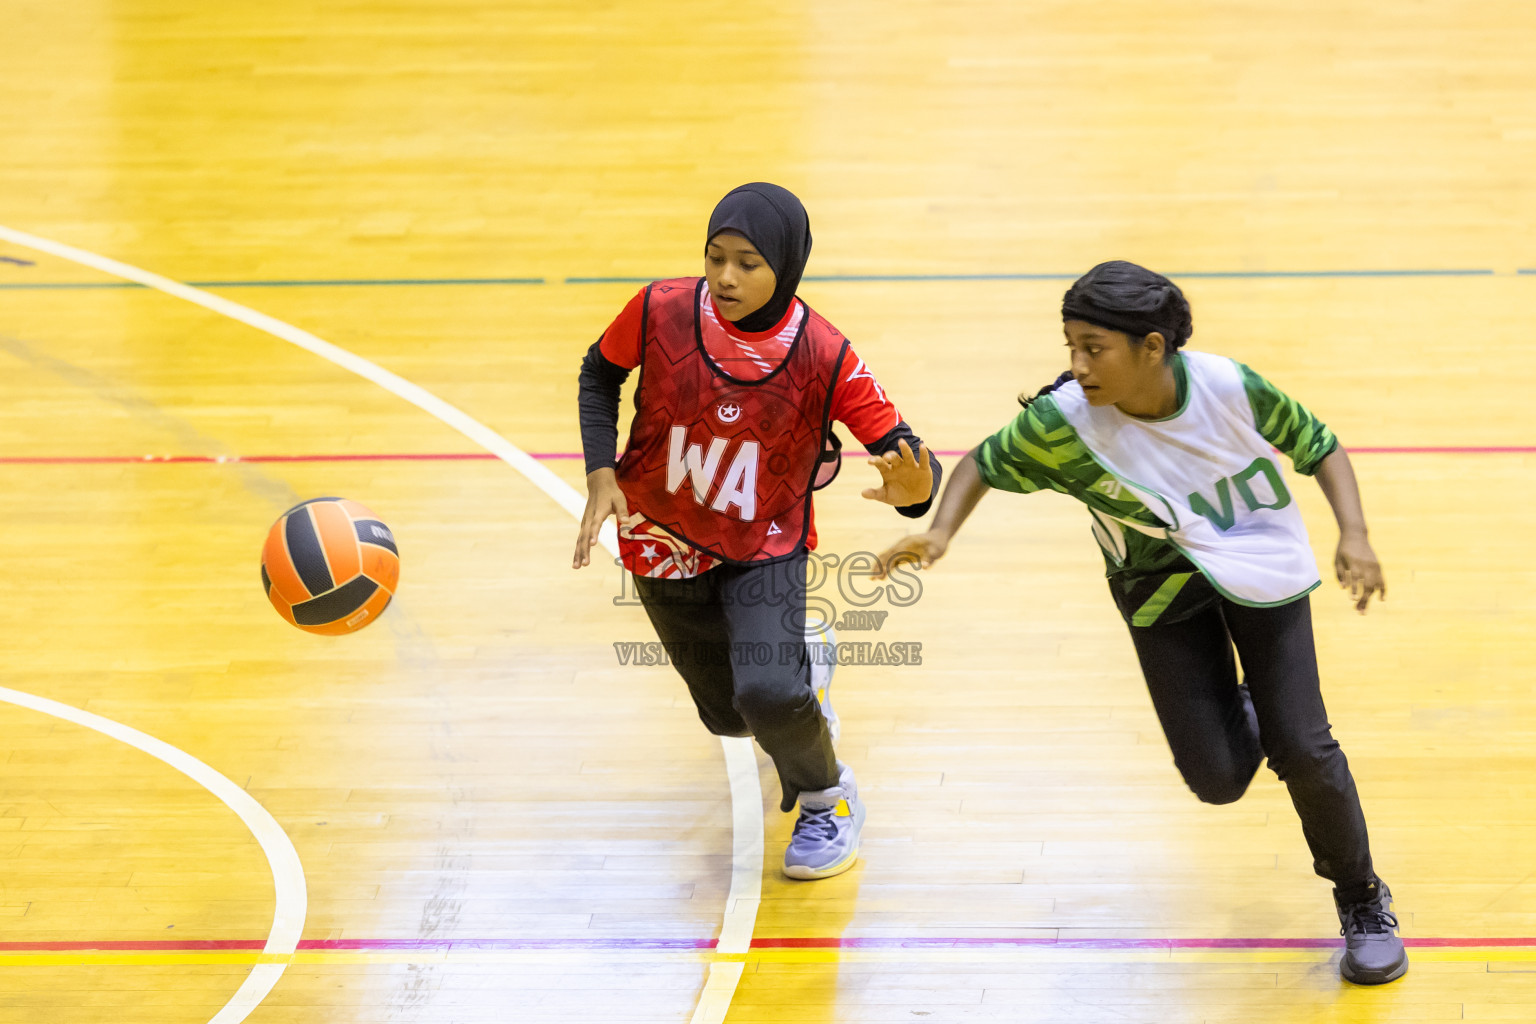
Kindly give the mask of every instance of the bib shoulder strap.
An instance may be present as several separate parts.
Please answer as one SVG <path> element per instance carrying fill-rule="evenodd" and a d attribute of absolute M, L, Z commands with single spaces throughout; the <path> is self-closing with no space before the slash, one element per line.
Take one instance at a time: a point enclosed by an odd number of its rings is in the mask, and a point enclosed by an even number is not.
<path fill-rule="evenodd" d="M 1249 399 L 1240 364 L 1232 358 L 1204 352 L 1185 352 L 1180 355 L 1184 359 L 1192 398 L 1201 393 L 1220 410 L 1223 417 L 1234 426 L 1256 427 L 1255 415 Z"/>
<path fill-rule="evenodd" d="M 1225 400 L 1246 395 L 1242 378 L 1237 362 L 1229 357 L 1198 351 L 1183 351 L 1178 354 L 1183 360 L 1192 387 L 1197 383 Z"/>

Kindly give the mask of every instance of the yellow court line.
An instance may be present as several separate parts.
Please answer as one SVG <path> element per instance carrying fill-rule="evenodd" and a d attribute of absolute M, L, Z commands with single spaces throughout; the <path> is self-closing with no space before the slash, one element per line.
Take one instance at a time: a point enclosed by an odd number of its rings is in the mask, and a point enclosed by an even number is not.
<path fill-rule="evenodd" d="M 1218 964 L 1327 962 L 1339 952 L 1337 948 L 1297 949 L 1099 949 L 1028 947 L 980 949 L 771 949 L 725 954 L 704 950 L 671 951 L 661 950 L 614 951 L 546 950 L 386 951 L 306 951 L 289 954 L 206 951 L 147 952 L 123 951 L 0 952 L 0 967 L 306 965 L 315 966 L 464 964 L 468 965 L 666 963 L 820 964 L 873 963 L 1117 963 L 1130 964 L 1171 963 Z M 1417 962 L 1448 963 L 1536 963 L 1536 947 L 1410 947 L 1410 957 Z"/>

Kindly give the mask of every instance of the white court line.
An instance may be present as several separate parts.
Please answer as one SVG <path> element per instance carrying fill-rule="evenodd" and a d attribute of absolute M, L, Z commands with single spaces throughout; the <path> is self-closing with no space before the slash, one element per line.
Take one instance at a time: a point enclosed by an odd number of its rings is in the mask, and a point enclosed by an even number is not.
<path fill-rule="evenodd" d="M 720 953 L 748 953 L 761 900 L 761 878 L 765 844 L 759 773 L 751 739 L 721 736 L 730 785 L 733 825 L 733 853 L 730 884 L 724 919 L 715 950 Z M 744 970 L 742 962 L 712 962 L 690 1024 L 723 1024 Z"/>
<path fill-rule="evenodd" d="M 586 505 L 576 491 L 534 458 L 472 417 L 417 385 L 357 355 L 287 323 L 211 293 L 110 258 L 0 225 L 0 239 L 50 254 L 175 296 L 285 340 L 359 375 L 438 418 L 513 467 L 579 521 Z M 733 858 L 729 893 L 718 948 L 720 952 L 747 953 L 760 901 L 764 843 L 760 780 L 750 739 L 720 737 L 728 771 L 733 823 Z M 740 963 L 712 965 L 691 1024 L 722 1024 L 742 971 Z M 616 527 L 611 521 L 605 524 L 599 541 L 614 557 L 618 557 Z M 265 966 L 274 970 L 262 994 L 266 994 L 283 970 L 282 965 L 259 965 L 239 991 L 243 992 Z M 236 1024 L 250 1012 L 249 1008 L 237 1017 L 225 1017 L 233 1002 L 208 1024 Z M 268 951 L 292 952 L 292 948 Z"/>
<path fill-rule="evenodd" d="M 188 776 L 220 800 L 237 815 L 260 844 L 272 872 L 276 904 L 272 926 L 263 953 L 293 954 L 302 933 L 307 907 L 306 883 L 300 859 L 287 835 L 264 807 L 235 783 L 200 760 L 170 744 L 118 722 L 72 706 L 0 686 L 0 700 L 87 727 L 144 752 Z M 284 972 L 284 964 L 257 964 L 210 1024 L 239 1024 L 259 1005 Z"/>

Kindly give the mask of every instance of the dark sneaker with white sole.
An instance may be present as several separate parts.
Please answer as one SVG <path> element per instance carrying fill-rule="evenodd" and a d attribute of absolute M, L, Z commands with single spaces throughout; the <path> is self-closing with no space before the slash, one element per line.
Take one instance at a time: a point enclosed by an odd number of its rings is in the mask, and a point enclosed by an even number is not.
<path fill-rule="evenodd" d="M 1342 976 L 1352 983 L 1364 985 L 1384 984 L 1400 978 L 1408 970 L 1408 961 L 1403 942 L 1397 934 L 1398 920 L 1390 911 L 1391 893 L 1387 885 L 1378 879 L 1373 883 L 1374 897 L 1363 902 L 1336 903 L 1346 947 L 1340 966 Z"/>

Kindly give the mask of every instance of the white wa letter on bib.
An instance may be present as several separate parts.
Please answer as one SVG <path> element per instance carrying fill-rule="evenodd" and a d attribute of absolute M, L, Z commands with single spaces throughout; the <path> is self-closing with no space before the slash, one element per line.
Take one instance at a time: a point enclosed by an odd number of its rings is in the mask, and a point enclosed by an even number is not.
<path fill-rule="evenodd" d="M 744 441 L 740 446 L 715 499 L 710 507 L 715 511 L 723 513 L 733 504 L 739 508 L 739 518 L 750 521 L 755 517 L 756 480 L 760 447 L 756 442 Z"/>
<path fill-rule="evenodd" d="M 669 493 L 675 494 L 686 480 L 691 478 L 695 501 L 704 505 L 710 487 L 727 446 L 727 440 L 717 437 L 712 439 L 707 455 L 703 454 L 700 444 L 686 444 L 687 429 L 680 425 L 673 425 L 670 434 L 667 470 L 667 487 Z"/>

